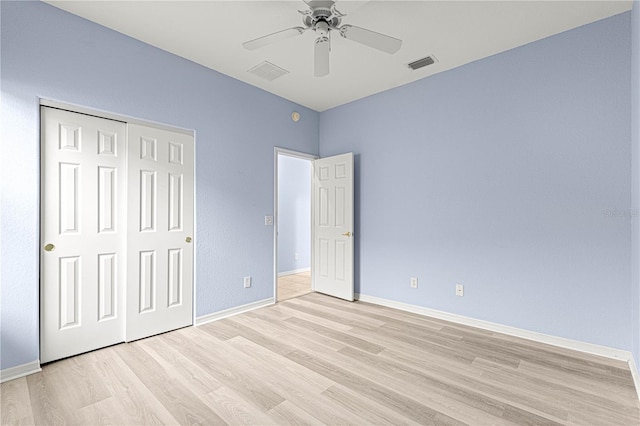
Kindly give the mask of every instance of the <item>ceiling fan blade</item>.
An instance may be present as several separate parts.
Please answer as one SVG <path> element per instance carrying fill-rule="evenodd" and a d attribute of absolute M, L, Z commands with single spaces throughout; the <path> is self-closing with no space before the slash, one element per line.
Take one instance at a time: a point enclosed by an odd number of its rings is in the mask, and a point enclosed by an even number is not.
<path fill-rule="evenodd" d="M 329 66 L 330 40 L 327 36 L 323 36 L 318 38 L 315 42 L 314 53 L 315 57 L 314 66 L 314 73 L 315 77 L 321 77 L 325 76 L 329 74 Z"/>
<path fill-rule="evenodd" d="M 243 43 L 243 47 L 248 50 L 254 50 L 279 41 L 284 40 L 291 37 L 303 34 L 306 30 L 306 28 L 300 27 L 294 27 L 271 34 L 252 40 Z"/>
<path fill-rule="evenodd" d="M 338 29 L 342 37 L 388 53 L 392 54 L 398 51 L 402 44 L 402 40 L 356 26 L 348 25 L 344 25 Z"/>

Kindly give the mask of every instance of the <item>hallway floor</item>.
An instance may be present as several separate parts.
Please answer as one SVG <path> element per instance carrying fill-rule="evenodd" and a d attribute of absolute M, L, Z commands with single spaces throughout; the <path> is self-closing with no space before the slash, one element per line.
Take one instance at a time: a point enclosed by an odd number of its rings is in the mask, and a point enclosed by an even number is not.
<path fill-rule="evenodd" d="M 311 278 L 310 271 L 302 272 L 303 273 L 282 276 L 278 278 L 278 301 L 282 301 L 301 296 L 311 292 Z"/>

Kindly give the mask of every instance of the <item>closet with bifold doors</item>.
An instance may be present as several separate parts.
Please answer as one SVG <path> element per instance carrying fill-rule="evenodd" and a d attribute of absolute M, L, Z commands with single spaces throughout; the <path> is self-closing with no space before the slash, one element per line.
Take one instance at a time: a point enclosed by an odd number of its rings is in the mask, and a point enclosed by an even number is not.
<path fill-rule="evenodd" d="M 193 276 L 194 140 L 192 132 L 117 120 L 41 105 L 41 175 L 40 334 L 41 362 L 44 363 L 122 342 L 135 340 L 189 325 L 193 323 Z"/>

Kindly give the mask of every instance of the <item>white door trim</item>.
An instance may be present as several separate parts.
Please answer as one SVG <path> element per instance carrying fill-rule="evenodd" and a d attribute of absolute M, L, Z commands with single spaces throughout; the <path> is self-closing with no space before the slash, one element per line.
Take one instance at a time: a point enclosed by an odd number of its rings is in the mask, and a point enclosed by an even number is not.
<path fill-rule="evenodd" d="M 273 268 L 274 303 L 278 301 L 277 287 L 278 275 L 278 202 L 278 156 L 281 155 L 307 160 L 311 162 L 319 158 L 317 155 L 300 152 L 283 148 L 275 147 L 274 150 L 274 219 L 273 242 L 274 251 Z M 313 197 L 312 200 L 310 224 L 313 224 Z M 313 243 L 311 246 L 311 263 L 313 263 Z M 310 175 L 310 185 L 312 185 L 312 175 Z M 311 228 L 312 233 L 311 237 L 313 242 L 313 229 Z M 313 173 L 313 167 L 311 167 L 311 173 Z M 313 280 L 311 289 L 313 290 Z"/>
<path fill-rule="evenodd" d="M 82 114 L 123 122 L 130 124 L 136 124 L 173 132 L 191 135 L 195 137 L 195 130 L 183 128 L 177 126 L 151 121 L 114 113 L 107 111 L 89 108 L 82 106 L 63 102 L 49 99 L 40 98 L 40 106 L 46 106 Z"/>

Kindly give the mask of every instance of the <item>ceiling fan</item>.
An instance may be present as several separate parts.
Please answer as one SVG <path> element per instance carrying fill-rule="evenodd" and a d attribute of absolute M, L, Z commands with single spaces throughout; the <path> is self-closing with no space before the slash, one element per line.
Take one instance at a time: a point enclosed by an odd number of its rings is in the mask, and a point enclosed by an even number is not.
<path fill-rule="evenodd" d="M 390 54 L 397 52 L 402 44 L 402 40 L 359 27 L 347 24 L 340 26 L 342 19 L 345 15 L 336 10 L 335 1 L 323 0 L 303 0 L 310 9 L 298 12 L 303 15 L 303 27 L 294 27 L 280 31 L 252 40 L 243 43 L 243 47 L 249 50 L 254 50 L 278 41 L 302 34 L 309 30 L 315 31 L 318 35 L 315 41 L 314 54 L 314 76 L 319 77 L 329 75 L 330 34 L 332 30 L 339 32 L 342 37 Z"/>

